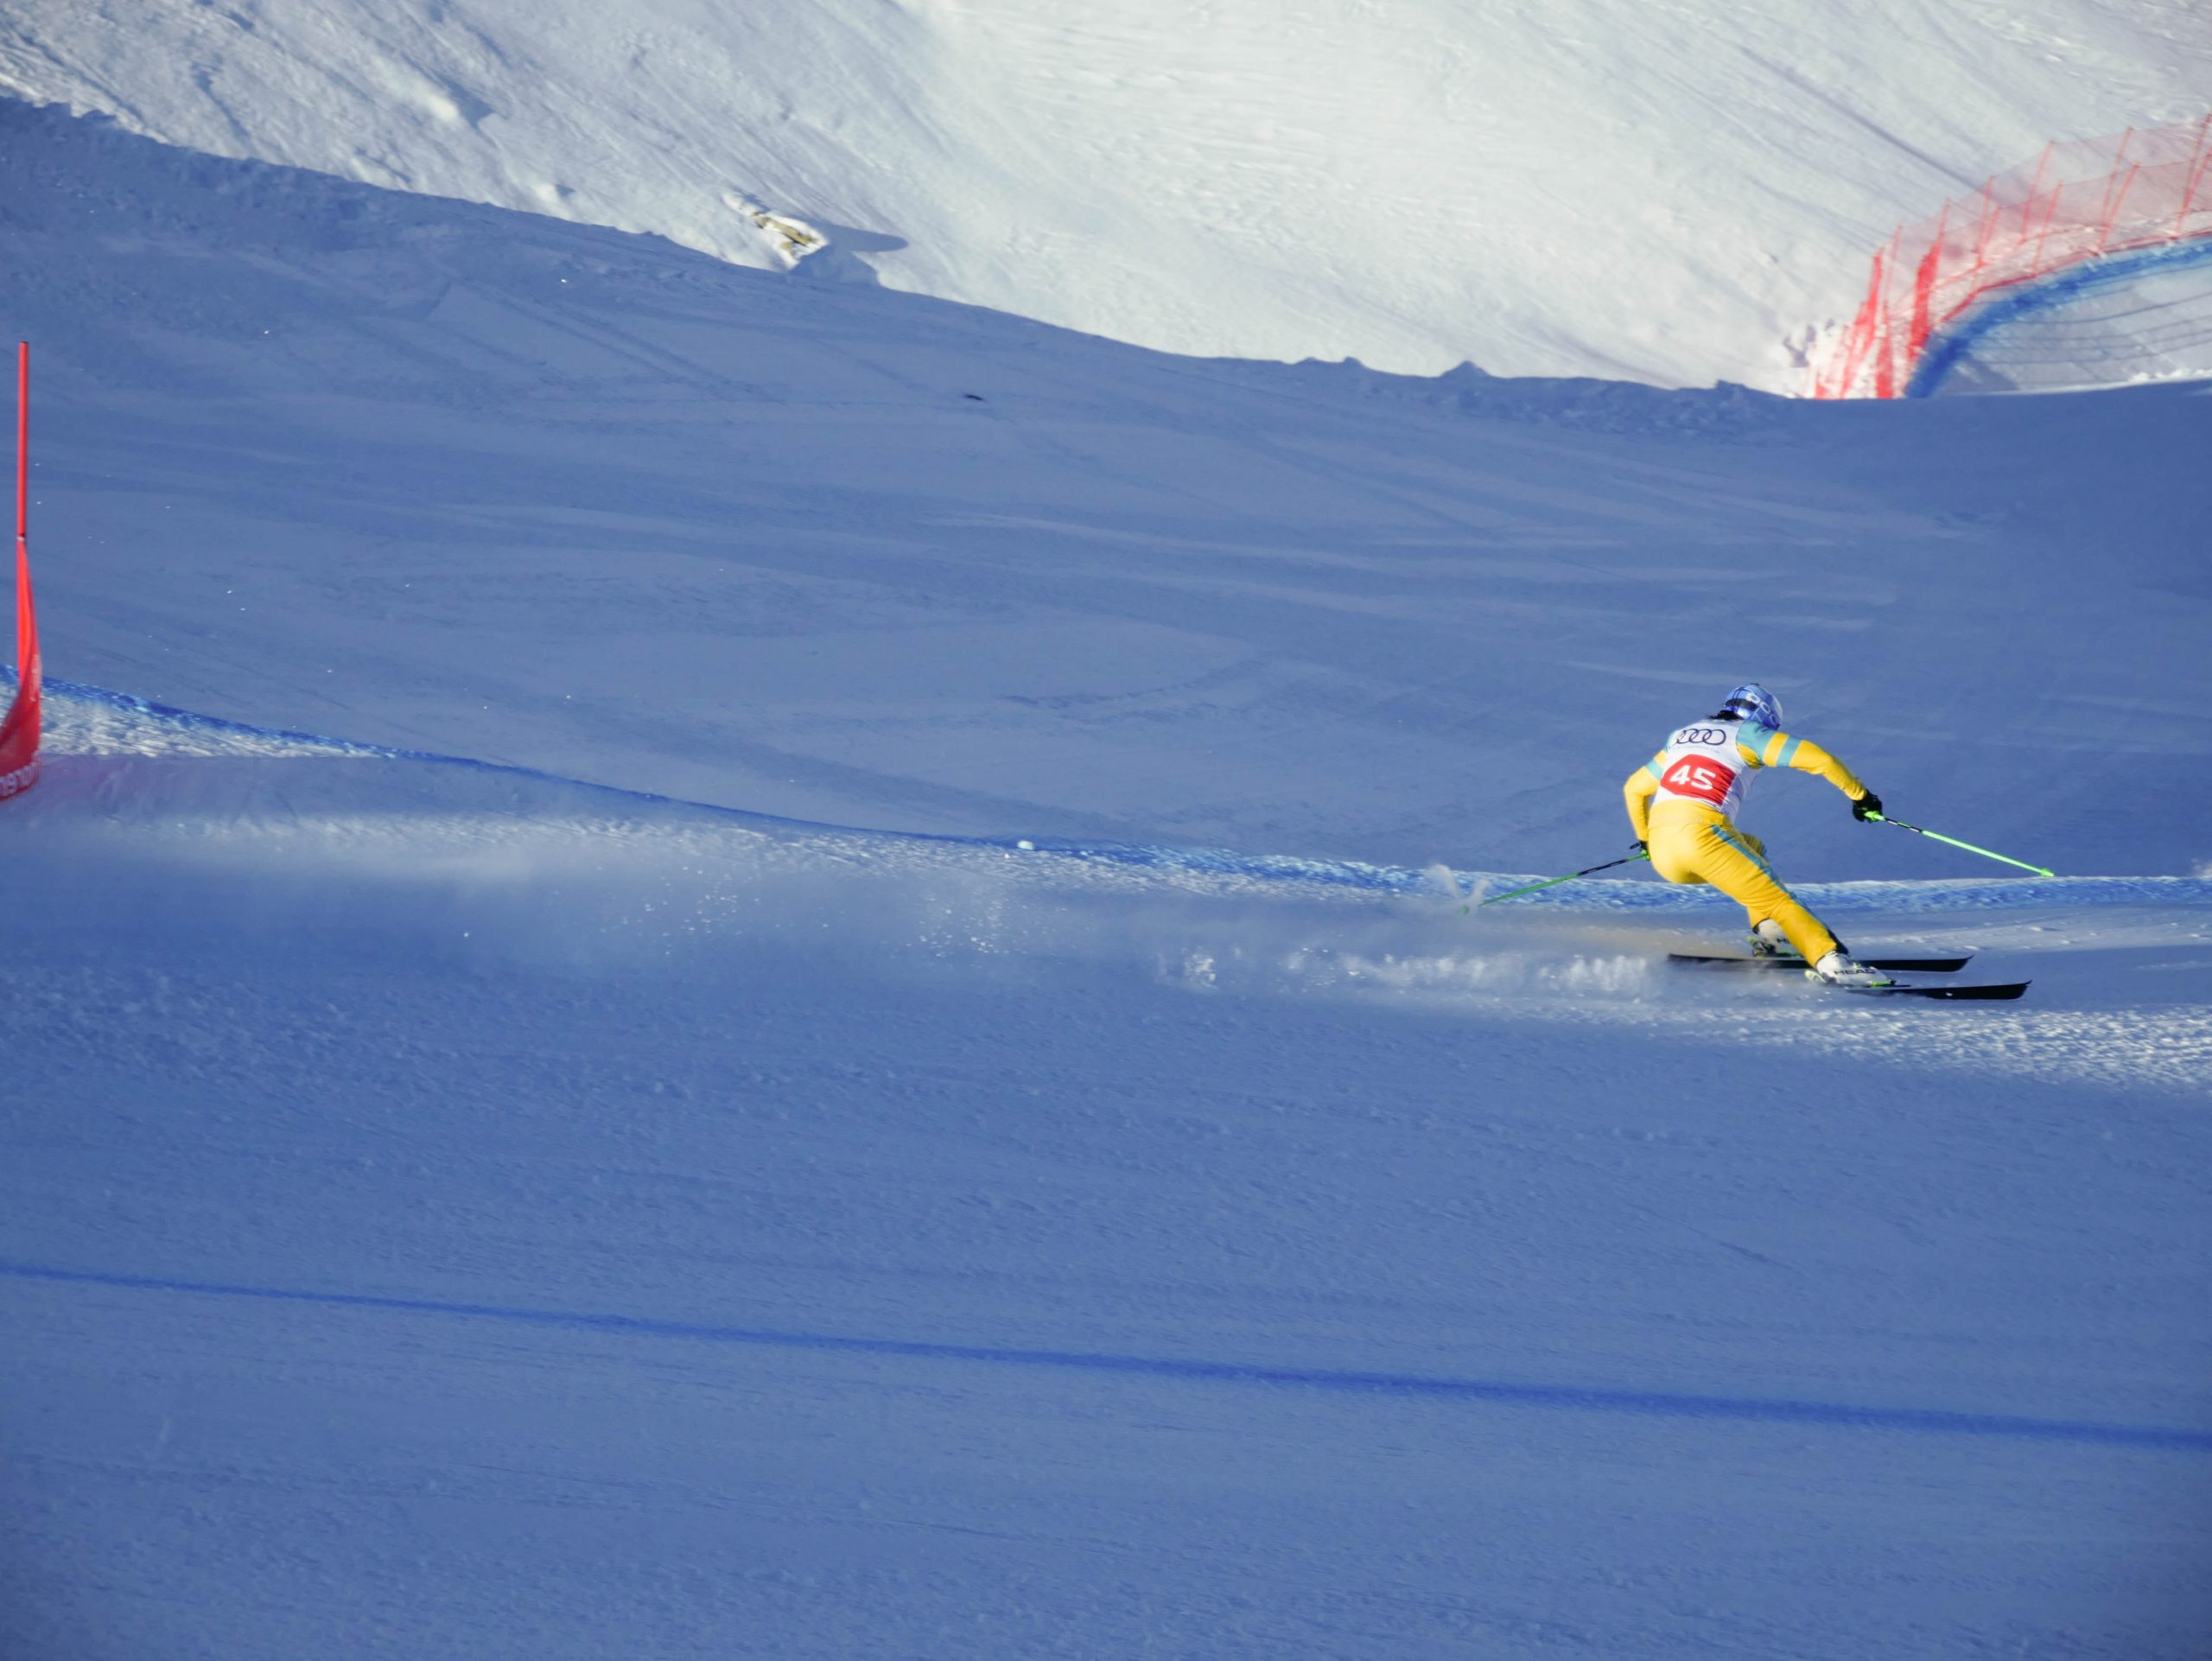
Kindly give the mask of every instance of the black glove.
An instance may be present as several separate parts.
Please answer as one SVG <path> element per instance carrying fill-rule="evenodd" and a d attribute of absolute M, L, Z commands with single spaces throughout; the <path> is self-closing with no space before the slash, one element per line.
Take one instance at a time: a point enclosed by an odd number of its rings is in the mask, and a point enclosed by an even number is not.
<path fill-rule="evenodd" d="M 1852 811 L 1854 819 L 1863 823 L 1876 816 L 1881 815 L 1883 811 L 1881 799 L 1870 791 L 1866 795 L 1852 803 Z"/>
<path fill-rule="evenodd" d="M 1649 850 L 1648 840 L 1643 839 L 1638 839 L 1632 844 L 1635 850 L 1648 856 Z"/>

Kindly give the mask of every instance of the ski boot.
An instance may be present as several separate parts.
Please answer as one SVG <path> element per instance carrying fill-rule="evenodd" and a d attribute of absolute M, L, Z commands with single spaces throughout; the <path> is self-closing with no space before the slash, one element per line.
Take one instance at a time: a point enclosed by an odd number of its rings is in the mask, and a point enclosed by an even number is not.
<path fill-rule="evenodd" d="M 1840 948 L 1827 953 L 1814 966 L 1805 971 L 1808 978 L 1815 978 L 1826 983 L 1847 989 L 1874 990 L 1893 986 L 1897 983 L 1883 971 L 1857 962 Z"/>
<path fill-rule="evenodd" d="M 1757 957 L 1794 956 L 1795 950 L 1780 925 L 1770 918 L 1759 922 L 1750 934 L 1749 945 L 1751 953 Z"/>

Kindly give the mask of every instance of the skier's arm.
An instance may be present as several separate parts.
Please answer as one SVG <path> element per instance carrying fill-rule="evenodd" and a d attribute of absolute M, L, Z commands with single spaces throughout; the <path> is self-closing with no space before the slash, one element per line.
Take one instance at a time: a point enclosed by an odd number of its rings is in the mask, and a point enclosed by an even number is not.
<path fill-rule="evenodd" d="M 1777 730 L 1747 727 L 1738 735 L 1738 750 L 1755 765 L 1788 767 L 1813 773 L 1828 781 L 1855 802 L 1869 797 L 1869 788 L 1842 762 L 1817 744 Z"/>
<path fill-rule="evenodd" d="M 1637 841 L 1648 841 L 1650 799 L 1658 788 L 1661 779 L 1659 764 L 1666 754 L 1662 748 L 1650 761 L 1639 767 L 1628 777 L 1624 786 L 1624 801 Z"/>

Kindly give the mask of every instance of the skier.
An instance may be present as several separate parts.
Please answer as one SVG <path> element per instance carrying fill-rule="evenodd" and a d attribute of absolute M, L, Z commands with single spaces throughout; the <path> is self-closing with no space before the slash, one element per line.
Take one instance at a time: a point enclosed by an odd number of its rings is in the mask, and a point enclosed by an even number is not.
<path fill-rule="evenodd" d="M 1746 907 L 1754 952 L 1776 956 L 1785 943 L 1826 983 L 1848 988 L 1883 987 L 1896 983 L 1880 971 L 1853 960 L 1837 938 L 1793 896 L 1767 865 L 1763 842 L 1738 830 L 1733 822 L 1753 769 L 1787 766 L 1823 777 L 1851 798 L 1853 817 L 1862 822 L 1882 811 L 1881 800 L 1843 764 L 1817 745 L 1783 732 L 1779 702 L 1759 684 L 1734 688 L 1715 715 L 1676 730 L 1659 752 L 1625 781 L 1623 792 L 1639 847 L 1648 852 L 1656 872 L 1670 882 L 1709 883 Z"/>

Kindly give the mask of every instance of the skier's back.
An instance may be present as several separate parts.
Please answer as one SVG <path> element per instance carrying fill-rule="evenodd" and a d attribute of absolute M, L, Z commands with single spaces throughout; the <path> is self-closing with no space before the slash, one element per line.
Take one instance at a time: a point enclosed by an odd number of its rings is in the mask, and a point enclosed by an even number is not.
<path fill-rule="evenodd" d="M 1746 907 L 1755 951 L 1776 952 L 1784 939 L 1821 978 L 1844 986 L 1887 985 L 1887 977 L 1853 960 L 1835 936 L 1784 887 L 1766 862 L 1764 845 L 1734 824 L 1752 773 L 1760 768 L 1785 767 L 1821 775 L 1851 799 L 1855 818 L 1880 812 L 1881 802 L 1845 765 L 1822 748 L 1783 731 L 1779 701 L 1757 683 L 1732 690 L 1716 714 L 1675 730 L 1651 760 L 1632 773 L 1623 787 L 1626 806 L 1639 843 L 1649 850 L 1655 869 L 1670 882 L 1709 883 Z"/>

